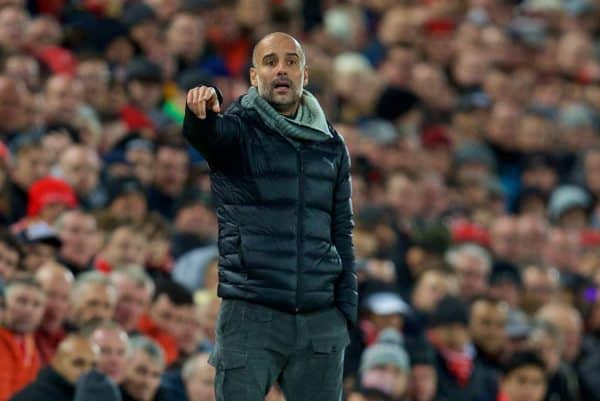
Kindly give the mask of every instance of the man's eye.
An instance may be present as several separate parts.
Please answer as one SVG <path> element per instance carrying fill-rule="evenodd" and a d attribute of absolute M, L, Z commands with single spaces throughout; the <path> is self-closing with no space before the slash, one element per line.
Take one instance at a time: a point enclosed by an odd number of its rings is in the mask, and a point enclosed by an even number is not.
<path fill-rule="evenodd" d="M 288 60 L 288 65 L 294 65 L 298 62 L 296 60 L 292 59 L 290 60 Z"/>

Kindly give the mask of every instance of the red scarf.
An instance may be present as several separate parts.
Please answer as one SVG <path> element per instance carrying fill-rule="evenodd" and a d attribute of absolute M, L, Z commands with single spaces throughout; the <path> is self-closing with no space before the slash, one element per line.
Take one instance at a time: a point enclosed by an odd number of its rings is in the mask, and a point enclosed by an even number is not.
<path fill-rule="evenodd" d="M 467 386 L 473 370 L 473 358 L 467 351 L 456 351 L 449 348 L 438 338 L 431 332 L 428 333 L 428 338 L 433 346 L 438 350 L 444 360 L 447 369 L 461 387 Z"/>

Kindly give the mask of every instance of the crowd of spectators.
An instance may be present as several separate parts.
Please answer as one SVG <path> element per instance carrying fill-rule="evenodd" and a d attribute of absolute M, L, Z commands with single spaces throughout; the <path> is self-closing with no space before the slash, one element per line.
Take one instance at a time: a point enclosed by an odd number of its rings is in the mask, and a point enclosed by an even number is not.
<path fill-rule="evenodd" d="M 217 86 L 224 96 L 223 110 L 247 90 L 251 51 L 256 41 L 269 32 L 284 31 L 300 39 L 307 55 L 310 81 L 307 89 L 316 95 L 334 127 L 343 135 L 351 155 L 360 318 L 345 354 L 344 399 L 348 401 L 600 401 L 600 205 L 600 0 L 0 0 L 0 376 L 0 401 L 55 400 L 214 401 L 215 369 L 208 364 L 218 311 L 218 225 L 207 164 L 180 136 L 187 90 L 203 83 Z M 266 400 L 283 401 L 285 396 L 274 385 Z"/>

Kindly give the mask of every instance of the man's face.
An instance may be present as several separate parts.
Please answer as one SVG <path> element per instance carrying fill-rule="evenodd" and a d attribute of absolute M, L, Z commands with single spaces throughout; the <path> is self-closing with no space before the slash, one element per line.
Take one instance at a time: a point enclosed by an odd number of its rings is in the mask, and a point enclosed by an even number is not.
<path fill-rule="evenodd" d="M 128 339 L 127 335 L 124 331 L 117 329 L 98 328 L 92 335 L 92 340 L 99 348 L 100 352 L 98 360 L 98 369 L 112 379 L 115 383 L 120 384 L 125 378 L 127 367 L 127 357 Z"/>
<path fill-rule="evenodd" d="M 115 312 L 115 319 L 127 332 L 131 332 L 136 329 L 139 319 L 149 306 L 151 297 L 151 292 L 149 288 L 144 286 L 139 286 L 127 278 L 123 277 L 114 281 L 119 295 Z"/>
<path fill-rule="evenodd" d="M 87 264 L 95 254 L 97 250 L 96 238 L 97 230 L 96 222 L 94 217 L 90 215 L 78 212 L 72 212 L 65 216 L 64 220 L 59 232 L 59 235 L 62 241 L 61 254 L 67 260 L 82 266 Z"/>
<path fill-rule="evenodd" d="M 78 110 L 81 104 L 83 89 L 79 80 L 63 76 L 55 76 L 49 80 L 46 88 L 45 99 L 48 117 L 51 122 L 58 122 L 72 124 L 76 122 Z"/>
<path fill-rule="evenodd" d="M 106 258 L 110 264 L 116 267 L 132 264 L 143 265 L 145 257 L 145 241 L 141 234 L 133 232 L 131 229 L 121 227 L 112 236 L 106 250 Z"/>
<path fill-rule="evenodd" d="M 95 367 L 97 361 L 98 351 L 98 347 L 88 340 L 83 338 L 74 338 L 65 340 L 67 344 L 62 344 L 63 349 L 58 351 L 53 362 L 54 369 L 70 383 L 75 384 L 81 375 L 85 374 L 90 370 Z"/>
<path fill-rule="evenodd" d="M 129 360 L 127 373 L 124 381 L 123 386 L 127 393 L 136 401 L 151 401 L 155 395 L 160 383 L 160 379 L 165 366 L 157 364 L 145 351 L 137 350 Z"/>
<path fill-rule="evenodd" d="M 201 366 L 198 366 L 194 375 L 185 380 L 186 391 L 189 401 L 215 401 L 214 383 L 215 379 L 215 368 L 208 364 L 206 360 L 195 362 Z"/>
<path fill-rule="evenodd" d="M 286 36 L 280 35 L 272 35 L 257 45 L 254 62 L 255 66 L 250 69 L 251 85 L 257 87 L 259 94 L 280 113 L 292 115 L 295 111 L 300 100 L 304 86 L 308 83 L 308 71 L 298 43 Z"/>
<path fill-rule="evenodd" d="M 441 298 L 448 294 L 451 289 L 451 281 L 448 276 L 436 271 L 430 271 L 424 273 L 420 279 L 413 293 L 413 302 L 415 307 L 422 311 L 429 312 L 433 311 L 433 310 Z"/>
<path fill-rule="evenodd" d="M 195 352 L 202 334 L 201 327 L 200 316 L 195 305 L 187 305 L 179 308 L 180 310 L 180 315 L 183 321 L 178 336 L 176 339 L 180 349 L 186 353 L 191 354 Z"/>
<path fill-rule="evenodd" d="M 8 290 L 6 296 L 6 309 L 4 317 L 4 325 L 12 331 L 21 334 L 31 333 L 36 330 L 42 318 L 45 305 L 45 297 L 42 291 L 34 287 L 23 285 L 16 285 Z"/>
<path fill-rule="evenodd" d="M 506 341 L 506 337 L 507 311 L 503 304 L 496 304 L 483 301 L 477 301 L 471 306 L 470 327 L 470 332 L 473 339 L 484 351 L 490 354 L 495 355 L 499 354 L 504 348 Z"/>
<path fill-rule="evenodd" d="M 22 186 L 26 189 L 34 182 L 49 175 L 50 169 L 50 162 L 42 147 L 38 147 L 27 149 L 17 155 L 14 176 Z"/>
<path fill-rule="evenodd" d="M 0 279 L 7 281 L 13 274 L 17 269 L 19 261 L 19 255 L 17 251 L 6 244 L 0 241 Z"/>
<path fill-rule="evenodd" d="M 182 308 L 172 303 L 166 295 L 162 293 L 153 304 L 150 311 L 152 320 L 163 330 L 164 330 L 175 337 L 179 337 L 183 324 L 183 317 Z"/>
<path fill-rule="evenodd" d="M 189 157 L 185 150 L 164 147 L 158 150 L 156 159 L 155 180 L 156 186 L 163 192 L 172 196 L 179 196 L 185 187 L 185 183 L 188 177 L 188 171 Z"/>
<path fill-rule="evenodd" d="M 153 152 L 147 149 L 132 149 L 127 152 L 126 157 L 129 163 L 133 164 L 133 173 L 140 181 L 145 186 L 150 186 L 154 176 L 154 156 Z"/>
<path fill-rule="evenodd" d="M 114 312 L 116 297 L 112 287 L 97 283 L 91 283 L 86 285 L 79 291 L 74 312 L 76 323 L 81 326 L 94 322 L 107 321 L 112 319 Z"/>
<path fill-rule="evenodd" d="M 0 81 L 0 128 L 5 131 L 13 131 L 23 129 L 29 121 L 26 105 L 26 91 L 18 85 L 16 79 L 2 78 Z"/>
<path fill-rule="evenodd" d="M 23 264 L 26 270 L 30 272 L 35 272 L 43 263 L 56 259 L 57 249 L 50 245 L 42 243 L 35 243 L 33 244 L 25 245 L 25 255 L 24 259 Z"/>
<path fill-rule="evenodd" d="M 501 380 L 500 388 L 502 392 L 506 394 L 511 401 L 541 401 L 543 398 L 546 391 L 546 381 L 544 371 L 537 367 L 533 366 L 525 366 L 515 370 Z"/>
<path fill-rule="evenodd" d="M 455 268 L 458 280 L 460 296 L 466 299 L 486 292 L 488 288 L 488 280 L 489 272 L 486 267 L 480 259 L 467 254 L 464 254 L 459 264 Z"/>
<path fill-rule="evenodd" d="M 57 330 L 61 327 L 69 312 L 70 308 L 70 292 L 72 283 L 66 274 L 57 271 L 56 273 L 43 275 L 38 278 L 46 296 L 46 305 L 42 321 L 42 325 L 46 330 L 51 331 Z"/>
<path fill-rule="evenodd" d="M 73 188 L 77 193 L 83 196 L 89 195 L 96 187 L 98 183 L 100 164 L 98 159 L 91 149 L 72 148 L 67 150 L 60 162 L 60 167 L 65 179 Z"/>
<path fill-rule="evenodd" d="M 191 15 L 185 14 L 181 14 L 174 18 L 167 32 L 167 39 L 169 47 L 173 53 L 184 57 L 188 55 L 191 57 L 198 57 L 199 53 L 202 49 L 204 45 L 204 28 L 201 20 Z"/>

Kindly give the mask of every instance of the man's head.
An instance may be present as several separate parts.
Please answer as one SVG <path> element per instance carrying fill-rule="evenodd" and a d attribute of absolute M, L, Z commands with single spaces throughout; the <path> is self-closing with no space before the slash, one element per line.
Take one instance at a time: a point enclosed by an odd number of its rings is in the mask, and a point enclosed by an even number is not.
<path fill-rule="evenodd" d="M 77 122 L 79 108 L 82 104 L 83 88 L 80 81 L 76 78 L 70 77 L 66 75 L 54 75 L 47 80 L 44 94 L 45 98 L 45 109 L 47 117 L 47 122 L 52 123 L 58 123 L 73 124 Z"/>
<path fill-rule="evenodd" d="M 470 309 L 469 330 L 473 340 L 483 351 L 491 356 L 498 356 L 504 349 L 506 341 L 506 328 L 508 316 L 508 307 L 501 300 L 485 296 L 481 296 L 474 299 L 471 304 Z"/>
<path fill-rule="evenodd" d="M 76 265 L 81 268 L 85 268 L 97 251 L 98 246 L 97 242 L 97 226 L 95 217 L 91 214 L 85 211 L 77 209 L 73 209 L 65 212 L 60 216 L 56 224 L 56 227 L 62 242 L 60 253 L 61 257 L 65 260 Z"/>
<path fill-rule="evenodd" d="M 433 311 L 440 299 L 449 294 L 457 295 L 458 289 L 455 275 L 441 269 L 427 269 L 418 276 L 412 296 L 412 302 L 415 308 L 420 311 L 429 313 Z"/>
<path fill-rule="evenodd" d="M 146 312 L 155 289 L 154 284 L 148 275 L 144 272 L 142 268 L 128 267 L 123 269 L 112 272 L 110 278 L 111 282 L 115 285 L 118 293 L 118 297 L 114 319 L 124 328 L 126 332 L 130 333 L 136 330 L 140 317 Z"/>
<path fill-rule="evenodd" d="M 99 349 L 98 366 L 98 370 L 110 377 L 115 383 L 120 384 L 124 380 L 127 368 L 127 359 L 129 351 L 129 339 L 127 334 L 118 324 L 111 322 L 103 322 L 93 328 L 90 335 L 91 340 Z"/>
<path fill-rule="evenodd" d="M 128 265 L 144 265 L 146 254 L 146 236 L 133 226 L 129 225 L 123 225 L 116 228 L 110 235 L 107 243 L 102 252 L 103 257 L 113 268 L 117 268 Z"/>
<path fill-rule="evenodd" d="M 4 317 L 3 326 L 15 333 L 22 334 L 26 334 L 34 332 L 40 324 L 44 311 L 46 299 L 40 284 L 33 280 L 33 278 L 27 277 L 9 281 L 5 286 L 5 297 L 6 307 Z"/>
<path fill-rule="evenodd" d="M 544 305 L 535 316 L 541 320 L 549 322 L 558 327 L 564 340 L 563 358 L 567 363 L 572 363 L 577 359 L 580 354 L 583 336 L 583 323 L 581 315 L 577 309 L 570 305 L 565 303 L 554 302 Z"/>
<path fill-rule="evenodd" d="M 131 338 L 130 343 L 131 355 L 128 361 L 128 367 L 125 379 L 122 384 L 125 391 L 136 401 L 152 401 L 160 384 L 160 379 L 165 367 L 165 359 L 163 351 L 157 343 L 150 339 L 144 336 L 136 336 Z"/>
<path fill-rule="evenodd" d="M 175 15 L 171 21 L 166 32 L 168 46 L 172 53 L 180 57 L 193 61 L 200 56 L 205 44 L 205 29 L 203 21 L 199 16 L 189 13 L 182 12 Z"/>
<path fill-rule="evenodd" d="M 177 283 L 168 281 L 163 281 L 157 286 L 150 309 L 150 317 L 160 328 L 176 338 L 180 337 L 181 333 L 184 328 L 185 313 L 185 309 L 195 304 L 192 295 L 187 288 Z"/>
<path fill-rule="evenodd" d="M 15 237 L 7 230 L 0 230 L 0 279 L 4 281 L 9 280 L 18 269 L 20 265 L 23 255 L 21 246 Z"/>
<path fill-rule="evenodd" d="M 547 382 L 544 363 L 538 355 L 532 352 L 522 351 L 513 355 L 505 366 L 503 372 L 500 382 L 500 391 L 506 395 L 507 399 L 514 401 L 541 401 L 544 397 L 547 386 Z"/>
<path fill-rule="evenodd" d="M 60 343 L 56 353 L 53 358 L 51 364 L 54 369 L 66 380 L 73 385 L 76 383 L 79 377 L 95 367 L 99 350 L 97 346 L 91 342 L 89 338 L 78 334 L 71 334 Z"/>
<path fill-rule="evenodd" d="M 117 299 L 117 293 L 115 288 L 106 276 L 97 271 L 91 271 L 79 275 L 71 292 L 71 304 L 73 309 L 72 318 L 76 326 L 81 327 L 96 322 L 108 321 L 112 319 L 114 312 Z"/>
<path fill-rule="evenodd" d="M 468 328 L 468 310 L 466 305 L 459 298 L 452 296 L 444 296 L 440 301 L 430 317 L 428 330 L 438 341 L 439 345 L 462 353 L 471 340 L 470 334 Z"/>
<path fill-rule="evenodd" d="M 562 353 L 564 349 L 564 342 L 562 334 L 559 328 L 550 322 L 542 320 L 536 320 L 533 325 L 529 338 L 529 346 L 536 351 L 545 363 L 546 369 L 549 374 L 554 374 L 559 368 L 560 363 L 562 359 Z"/>
<path fill-rule="evenodd" d="M 182 377 L 185 385 L 187 397 L 191 401 L 215 401 L 214 383 L 215 377 L 215 368 L 208 363 L 208 353 L 199 353 L 187 360 L 182 369 Z"/>
<path fill-rule="evenodd" d="M 396 293 L 389 291 L 377 291 L 367 296 L 364 302 L 364 308 L 368 315 L 368 319 L 375 327 L 377 331 L 381 331 L 387 328 L 392 328 L 401 332 L 404 324 L 404 319 L 410 309 L 409 305 Z"/>
<path fill-rule="evenodd" d="M 13 132 L 22 130 L 26 128 L 30 121 L 27 105 L 27 99 L 28 95 L 27 90 L 23 84 L 13 77 L 2 75 L 0 78 L 0 99 L 3 99 L 0 103 L 0 129 L 4 132 Z"/>
<path fill-rule="evenodd" d="M 304 86 L 308 84 L 308 70 L 305 55 L 301 45 L 296 39 L 286 33 L 276 32 L 268 35 L 261 39 L 254 48 L 252 58 L 253 67 L 250 68 L 250 79 L 252 86 L 256 87 L 259 94 L 279 112 L 285 115 L 294 115 L 298 107 Z"/>
<path fill-rule="evenodd" d="M 12 175 L 14 180 L 23 190 L 27 190 L 34 182 L 49 175 L 51 166 L 50 158 L 46 155 L 41 142 L 39 139 L 33 139 L 29 140 L 25 140 L 17 147 L 15 161 L 13 166 Z"/>
<path fill-rule="evenodd" d="M 46 331 L 51 333 L 61 329 L 63 324 L 67 317 L 70 309 L 70 292 L 74 281 L 73 274 L 63 266 L 53 261 L 43 264 L 37 271 L 35 277 L 40 284 L 46 296 L 46 304 L 41 326 Z"/>
<path fill-rule="evenodd" d="M 468 300 L 478 295 L 486 292 L 488 288 L 488 279 L 491 272 L 491 258 L 487 251 L 483 248 L 474 244 L 463 244 L 449 250 L 446 256 L 447 261 L 453 268 L 457 275 L 459 288 L 460 297 L 466 300 Z"/>
<path fill-rule="evenodd" d="M 553 300 L 558 296 L 559 284 L 559 274 L 556 269 L 537 265 L 529 265 L 524 268 L 522 274 L 524 291 L 523 289 L 522 306 L 525 311 L 531 314 L 536 312 L 539 308 Z"/>
<path fill-rule="evenodd" d="M 185 185 L 189 175 L 189 165 L 190 161 L 188 152 L 186 148 L 177 144 L 168 144 L 160 144 L 156 152 L 154 178 L 154 185 L 162 192 L 172 197 L 177 197 L 181 195 L 185 189 Z"/>
<path fill-rule="evenodd" d="M 89 147 L 81 145 L 71 145 L 62 153 L 59 163 L 61 174 L 65 181 L 71 185 L 71 186 L 80 197 L 85 197 L 89 196 L 98 184 L 100 167 L 100 160 L 95 150 Z"/>

